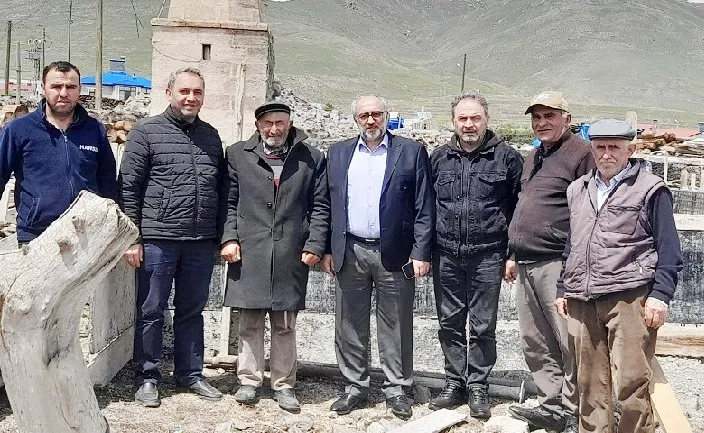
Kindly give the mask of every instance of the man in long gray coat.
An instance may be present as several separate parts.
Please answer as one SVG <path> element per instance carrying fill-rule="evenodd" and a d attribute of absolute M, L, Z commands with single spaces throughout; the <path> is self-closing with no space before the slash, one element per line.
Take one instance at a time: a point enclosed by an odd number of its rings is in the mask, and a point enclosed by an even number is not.
<path fill-rule="evenodd" d="M 235 395 L 237 401 L 244 404 L 256 404 L 263 381 L 265 315 L 269 315 L 271 326 L 271 351 L 270 358 L 271 386 L 280 408 L 293 412 L 301 411 L 293 389 L 296 377 L 297 363 L 295 328 L 297 313 L 304 308 L 309 266 L 315 265 L 325 253 L 330 211 L 325 156 L 304 141 L 308 136 L 291 124 L 289 107 L 276 101 L 259 106 L 255 112 L 257 130 L 250 139 L 229 147 L 226 152 L 229 175 L 225 183 L 227 202 L 227 215 L 223 231 L 221 255 L 229 264 L 225 305 L 239 309 L 238 376 L 241 386 Z"/>

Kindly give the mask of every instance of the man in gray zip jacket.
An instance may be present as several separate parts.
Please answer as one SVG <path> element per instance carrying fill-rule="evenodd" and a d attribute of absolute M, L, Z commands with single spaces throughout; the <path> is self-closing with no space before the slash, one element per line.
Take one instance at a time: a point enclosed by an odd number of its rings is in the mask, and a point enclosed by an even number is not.
<path fill-rule="evenodd" d="M 655 429 L 649 391 L 649 385 L 652 373 L 650 362 L 654 354 L 657 330 L 665 321 L 669 303 L 673 296 L 682 264 L 681 250 L 673 215 L 672 196 L 662 179 L 648 171 L 642 161 L 631 158 L 636 146 L 631 142 L 636 133 L 625 121 L 603 120 L 592 125 L 589 132 L 597 168 L 571 184 L 567 192 L 570 215 L 570 234 L 563 257 L 563 271 L 559 281 L 555 305 L 559 313 L 568 320 L 568 332 L 574 339 L 579 395 L 580 431 L 616 431 L 623 433 L 653 433 Z M 622 411 L 617 430 L 613 426 L 612 381 L 616 383 L 616 394 Z"/>

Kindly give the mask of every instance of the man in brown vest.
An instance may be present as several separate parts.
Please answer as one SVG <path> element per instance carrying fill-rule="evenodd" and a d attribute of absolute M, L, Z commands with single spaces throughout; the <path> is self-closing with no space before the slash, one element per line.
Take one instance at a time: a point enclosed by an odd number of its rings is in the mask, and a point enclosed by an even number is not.
<path fill-rule="evenodd" d="M 636 133 L 626 121 L 602 120 L 592 125 L 589 132 L 597 168 L 571 184 L 567 191 L 570 214 L 570 234 L 563 257 L 564 263 L 555 305 L 559 313 L 568 320 L 568 332 L 574 338 L 579 396 L 580 431 L 632 433 L 653 433 L 655 429 L 648 384 L 652 376 L 650 362 L 654 354 L 657 329 L 664 324 L 669 303 L 673 296 L 682 264 L 681 248 L 674 221 L 672 196 L 662 179 L 647 170 L 643 161 L 631 158 L 636 146 L 631 142 Z M 621 408 L 621 417 L 616 431 L 612 407 L 612 382 L 616 383 L 616 395 Z"/>
<path fill-rule="evenodd" d="M 589 143 L 573 134 L 570 129 L 571 117 L 567 104 L 561 92 L 546 91 L 535 96 L 525 113 L 531 115 L 532 129 L 542 143 L 526 157 L 521 178 L 521 194 L 509 228 L 509 249 L 516 259 L 507 261 L 505 277 L 508 283 L 516 282 L 516 300 L 520 334 L 525 359 L 538 389 L 538 408 L 513 405 L 508 408 L 511 415 L 529 423 L 531 427 L 567 433 L 576 433 L 577 393 L 571 344 L 568 340 L 567 322 L 559 316 L 553 307 L 556 291 L 556 285 L 562 266 L 561 258 L 569 230 L 569 218 L 566 193 L 569 184 L 595 167 Z"/>

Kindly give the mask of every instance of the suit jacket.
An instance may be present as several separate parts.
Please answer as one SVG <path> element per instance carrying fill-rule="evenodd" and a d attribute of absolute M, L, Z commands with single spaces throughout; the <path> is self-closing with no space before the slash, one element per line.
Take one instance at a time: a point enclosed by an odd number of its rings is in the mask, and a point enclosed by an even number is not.
<path fill-rule="evenodd" d="M 435 220 L 435 202 L 429 158 L 425 147 L 418 142 L 389 134 L 386 167 L 380 201 L 381 253 L 383 266 L 389 271 L 399 271 L 410 258 L 430 262 Z M 347 232 L 347 195 L 348 169 L 358 142 L 358 136 L 332 145 L 328 153 L 328 181 L 330 190 L 331 210 L 331 222 L 330 247 L 334 262 L 335 271 L 339 272 L 343 265 Z"/>

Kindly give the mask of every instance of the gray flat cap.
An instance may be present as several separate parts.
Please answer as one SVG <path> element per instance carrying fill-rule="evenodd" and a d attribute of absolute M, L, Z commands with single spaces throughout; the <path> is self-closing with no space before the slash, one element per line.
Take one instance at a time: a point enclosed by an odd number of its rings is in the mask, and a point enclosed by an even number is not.
<path fill-rule="evenodd" d="M 627 122 L 613 119 L 604 119 L 596 122 L 590 126 L 588 133 L 590 140 L 602 138 L 618 138 L 632 140 L 636 135 L 636 131 Z"/>

